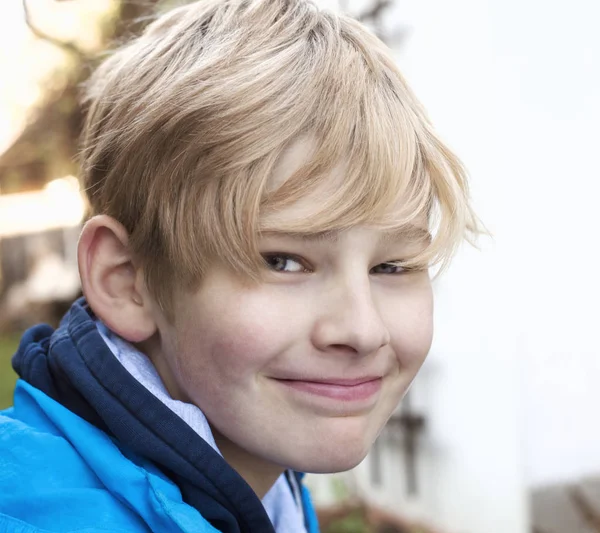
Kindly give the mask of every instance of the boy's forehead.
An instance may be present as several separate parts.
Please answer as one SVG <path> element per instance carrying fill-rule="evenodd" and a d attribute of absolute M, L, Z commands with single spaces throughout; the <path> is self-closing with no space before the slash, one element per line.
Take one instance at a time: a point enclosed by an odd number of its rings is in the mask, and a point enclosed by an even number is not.
<path fill-rule="evenodd" d="M 346 162 L 342 160 L 332 166 L 332 170 L 309 191 L 303 194 L 297 199 L 278 209 L 267 209 L 260 218 L 260 233 L 265 234 L 286 234 L 297 238 L 334 241 L 339 237 L 340 230 L 323 230 L 311 222 L 322 217 L 328 203 L 339 191 L 346 172 Z M 267 192 L 273 192 L 281 187 L 305 165 L 310 163 L 317 154 L 318 145 L 314 136 L 307 134 L 292 142 L 283 152 L 275 165 L 267 186 Z M 407 217 L 407 222 L 390 229 L 382 229 L 378 232 L 382 241 L 410 240 L 422 242 L 431 241 L 427 214 L 421 213 L 414 217 Z M 389 205 L 389 213 L 392 219 L 406 212 L 406 207 L 400 199 L 398 205 Z M 377 228 L 378 224 L 374 220 L 372 226 L 367 222 L 361 223 L 363 227 Z"/>
<path fill-rule="evenodd" d="M 326 241 L 335 243 L 344 232 L 352 228 L 322 230 L 310 223 L 321 214 L 323 209 L 323 199 L 311 194 L 303 197 L 292 204 L 267 214 L 260 219 L 260 232 L 262 236 L 272 236 L 287 237 L 307 241 Z M 401 241 L 408 241 L 429 244 L 432 238 L 427 218 L 423 215 L 393 228 L 383 228 L 375 224 L 363 223 L 356 225 L 363 229 L 375 230 L 378 239 L 383 243 Z"/>
<path fill-rule="evenodd" d="M 279 159 L 275 165 L 271 176 L 267 185 L 267 190 L 270 192 L 279 188 L 292 176 L 313 158 L 316 152 L 317 144 L 315 138 L 309 135 L 305 135 L 295 140 L 286 147 Z"/>
<path fill-rule="evenodd" d="M 285 210 L 270 214 L 267 218 L 277 218 L 283 215 L 289 220 L 296 218 L 305 220 L 312 214 L 321 211 L 327 198 L 331 198 L 333 192 L 341 186 L 346 170 L 344 161 L 340 160 L 339 162 L 328 162 L 327 166 L 331 166 L 331 170 L 310 189 L 303 193 L 301 197 L 287 206 Z M 274 166 L 266 188 L 268 194 L 272 193 L 283 187 L 287 181 L 305 166 L 311 164 L 317 158 L 322 158 L 322 154 L 318 154 L 318 142 L 315 136 L 308 133 L 291 142 L 285 149 Z"/>

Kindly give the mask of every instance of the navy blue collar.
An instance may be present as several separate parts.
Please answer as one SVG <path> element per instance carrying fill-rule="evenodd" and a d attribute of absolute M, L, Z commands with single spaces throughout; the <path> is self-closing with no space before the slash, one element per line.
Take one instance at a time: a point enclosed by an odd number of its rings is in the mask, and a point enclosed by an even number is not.
<path fill-rule="evenodd" d="M 56 331 L 46 325 L 35 326 L 25 333 L 12 363 L 19 376 L 75 413 L 115 438 L 119 444 L 151 460 L 178 485 L 186 502 L 197 509 L 216 529 L 225 533 L 274 533 L 273 527 L 260 499 L 234 469 L 183 421 L 141 385 L 118 361 L 104 342 L 96 327 L 93 315 L 83 298 L 74 303 Z"/>

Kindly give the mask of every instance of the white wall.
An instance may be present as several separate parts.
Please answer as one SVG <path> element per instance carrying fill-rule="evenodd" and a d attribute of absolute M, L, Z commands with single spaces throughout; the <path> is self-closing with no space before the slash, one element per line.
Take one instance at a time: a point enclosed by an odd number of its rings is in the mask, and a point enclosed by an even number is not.
<path fill-rule="evenodd" d="M 497 84 L 506 101 L 502 131 L 511 132 L 509 151 L 503 158 L 502 168 L 515 189 L 520 187 L 520 198 L 511 203 L 512 219 L 502 222 L 512 231 L 514 256 L 524 258 L 522 277 L 516 281 L 522 296 L 519 354 L 525 363 L 526 375 L 524 407 L 528 482 L 533 485 L 574 479 L 581 475 L 600 474 L 600 424 L 596 423 L 600 398 L 600 351 L 597 334 L 600 317 L 600 283 L 598 274 L 600 235 L 599 197 L 600 175 L 598 160 L 600 137 L 600 34 L 598 27 L 600 3 L 587 0 L 566 2 L 534 0 L 505 0 L 494 5 Z"/>

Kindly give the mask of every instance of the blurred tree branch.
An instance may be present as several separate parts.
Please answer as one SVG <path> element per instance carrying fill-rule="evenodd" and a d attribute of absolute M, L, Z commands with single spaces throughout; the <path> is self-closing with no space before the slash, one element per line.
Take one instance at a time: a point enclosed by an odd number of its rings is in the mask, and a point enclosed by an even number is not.
<path fill-rule="evenodd" d="M 378 37 L 389 45 L 393 44 L 397 46 L 403 41 L 406 35 L 406 28 L 386 29 L 384 22 L 386 18 L 386 10 L 394 5 L 395 0 L 372 0 L 360 11 L 356 13 L 351 10 L 349 0 L 339 0 L 339 6 L 342 11 L 348 13 L 354 18 L 370 27 Z"/>
<path fill-rule="evenodd" d="M 350 519 L 368 529 L 364 530 L 375 533 L 442 533 L 440 530 L 426 524 L 414 522 L 398 514 L 391 512 L 359 498 L 349 500 L 331 507 L 318 507 L 316 510 L 320 527 L 324 533 L 346 531 L 342 524 L 345 520 Z"/>
<path fill-rule="evenodd" d="M 375 0 L 369 8 L 364 11 L 356 16 L 357 20 L 364 22 L 365 21 L 375 21 L 379 19 L 383 13 L 384 10 L 392 4 L 392 0 Z"/>
<path fill-rule="evenodd" d="M 56 38 L 42 31 L 34 25 L 31 19 L 31 15 L 27 1 L 28 0 L 22 0 L 22 3 L 25 21 L 31 32 L 37 37 L 63 49 L 68 52 L 75 55 L 79 60 L 83 61 L 87 59 L 87 55 L 83 52 L 74 44 L 70 42 L 66 42 Z"/>
<path fill-rule="evenodd" d="M 49 83 L 43 84 L 42 93 L 38 101 L 26 110 L 27 120 L 25 127 L 16 137 L 10 146 L 0 153 L 0 188 L 3 194 L 39 189 L 54 178 L 78 174 L 77 159 L 78 143 L 84 112 L 79 104 L 81 84 L 89 75 L 94 66 L 102 57 L 98 50 L 88 52 L 79 48 L 75 42 L 66 42 L 55 35 L 50 35 L 36 26 L 35 10 L 31 1 L 21 0 L 24 13 L 24 20 L 31 32 L 39 38 L 68 52 L 73 60 L 59 67 L 55 74 L 49 77 Z M 117 0 L 114 11 L 106 21 L 94 20 L 89 23 L 100 24 L 102 48 L 108 48 L 114 43 L 141 32 L 143 28 L 151 19 L 156 7 L 162 0 Z M 52 0 L 64 3 L 68 0 Z M 55 82 L 51 77 L 56 76 Z"/>

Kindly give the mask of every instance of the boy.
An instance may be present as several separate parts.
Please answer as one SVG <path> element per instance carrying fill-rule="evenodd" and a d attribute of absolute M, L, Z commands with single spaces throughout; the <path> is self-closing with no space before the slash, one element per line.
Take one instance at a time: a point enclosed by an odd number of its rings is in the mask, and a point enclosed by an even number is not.
<path fill-rule="evenodd" d="M 87 91 L 89 109 L 83 137 L 82 177 L 94 215 L 84 226 L 77 251 L 84 299 L 75 303 L 56 331 L 42 324 L 26 332 L 12 363 L 20 376 L 12 408 L 0 416 L 0 531 L 76 531 L 316 532 L 317 524 L 299 472 L 335 472 L 352 468 L 362 460 L 424 361 L 432 338 L 432 295 L 428 266 L 448 259 L 456 245 L 476 227 L 460 162 L 438 139 L 382 43 L 349 18 L 322 11 L 308 0 L 204 0 L 168 12 L 148 27 L 144 34 L 112 55 L 92 76 Z"/>

